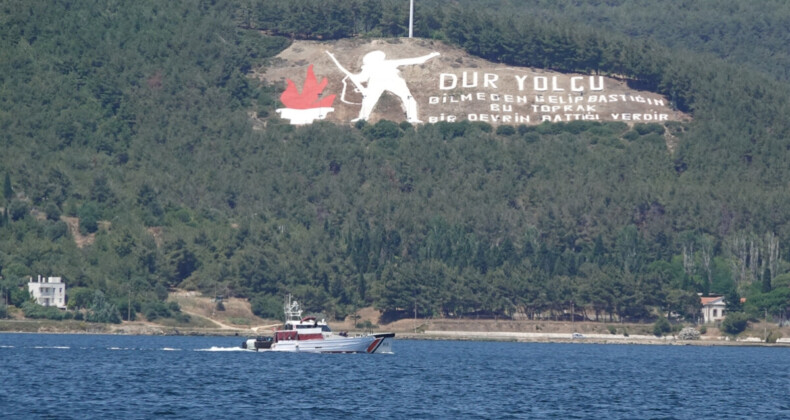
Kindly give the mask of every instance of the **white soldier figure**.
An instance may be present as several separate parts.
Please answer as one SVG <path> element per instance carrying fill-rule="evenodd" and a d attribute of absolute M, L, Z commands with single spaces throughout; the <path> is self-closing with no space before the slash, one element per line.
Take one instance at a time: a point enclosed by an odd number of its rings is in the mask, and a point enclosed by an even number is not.
<path fill-rule="evenodd" d="M 377 50 L 364 55 L 361 71 L 357 74 L 353 74 L 344 68 L 330 52 L 326 51 L 335 63 L 351 80 L 363 96 L 359 117 L 351 121 L 367 120 L 384 91 L 390 92 L 399 97 L 406 112 L 407 121 L 411 123 L 421 123 L 417 114 L 417 105 L 405 81 L 401 76 L 398 66 L 422 64 L 432 58 L 440 55 L 437 51 L 421 57 L 393 60 L 387 60 L 384 52 Z"/>

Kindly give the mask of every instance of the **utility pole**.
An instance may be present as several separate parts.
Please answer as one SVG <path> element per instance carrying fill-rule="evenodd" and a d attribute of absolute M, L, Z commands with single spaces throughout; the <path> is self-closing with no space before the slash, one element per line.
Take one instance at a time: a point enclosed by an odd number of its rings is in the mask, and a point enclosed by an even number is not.
<path fill-rule="evenodd" d="M 768 307 L 764 308 L 765 312 L 764 323 L 764 340 L 766 343 L 768 338 L 767 333 L 767 308 Z"/>
<path fill-rule="evenodd" d="M 409 25 L 409 38 L 413 38 L 413 24 L 414 4 L 414 0 L 410 0 L 410 4 Z"/>
<path fill-rule="evenodd" d="M 415 298 L 414 313 L 414 323 L 413 321 L 414 330 L 415 334 L 417 331 L 416 321 L 417 319 L 417 302 Z"/>

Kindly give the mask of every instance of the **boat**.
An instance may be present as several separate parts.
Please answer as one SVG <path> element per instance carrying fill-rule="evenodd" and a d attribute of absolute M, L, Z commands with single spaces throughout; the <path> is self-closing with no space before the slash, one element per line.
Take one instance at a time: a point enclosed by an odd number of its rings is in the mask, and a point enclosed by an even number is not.
<path fill-rule="evenodd" d="M 289 295 L 284 305 L 285 321 L 282 329 L 274 330 L 272 336 L 261 336 L 254 338 L 249 338 L 242 343 L 242 348 L 253 351 L 303 352 L 310 353 L 392 353 L 392 343 L 395 333 L 369 333 L 353 335 L 343 332 L 335 334 L 324 319 L 320 320 L 312 316 L 302 317 L 302 311 L 298 302 Z"/>

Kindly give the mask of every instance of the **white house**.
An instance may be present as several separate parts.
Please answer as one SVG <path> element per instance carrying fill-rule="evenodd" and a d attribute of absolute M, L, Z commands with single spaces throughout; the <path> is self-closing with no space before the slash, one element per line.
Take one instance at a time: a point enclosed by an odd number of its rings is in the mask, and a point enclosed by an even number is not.
<path fill-rule="evenodd" d="M 705 324 L 712 323 L 723 320 L 725 317 L 725 312 L 726 304 L 722 295 L 717 297 L 700 297 L 702 306 L 701 312 L 702 312 L 703 321 Z"/>
<path fill-rule="evenodd" d="M 28 286 L 29 294 L 35 299 L 37 303 L 43 306 L 54 306 L 62 309 L 66 309 L 66 287 L 61 277 L 42 277 L 39 274 L 35 280 L 31 276 Z"/>

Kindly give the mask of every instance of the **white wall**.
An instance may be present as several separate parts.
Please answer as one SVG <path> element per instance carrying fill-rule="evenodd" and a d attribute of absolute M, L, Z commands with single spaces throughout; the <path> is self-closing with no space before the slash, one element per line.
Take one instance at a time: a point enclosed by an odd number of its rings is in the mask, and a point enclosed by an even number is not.
<path fill-rule="evenodd" d="M 31 278 L 28 284 L 28 289 L 31 296 L 35 299 L 37 303 L 43 306 L 54 306 L 62 309 L 66 309 L 66 286 L 61 277 L 43 277 L 39 275 L 35 280 Z"/>

